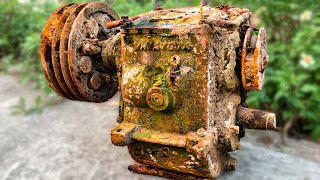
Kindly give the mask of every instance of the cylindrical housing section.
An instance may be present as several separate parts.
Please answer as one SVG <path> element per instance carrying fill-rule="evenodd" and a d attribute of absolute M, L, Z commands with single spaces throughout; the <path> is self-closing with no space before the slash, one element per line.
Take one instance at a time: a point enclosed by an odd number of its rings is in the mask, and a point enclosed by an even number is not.
<path fill-rule="evenodd" d="M 237 110 L 237 125 L 240 126 L 250 129 L 251 129 L 272 130 L 276 128 L 276 117 L 274 113 L 271 113 L 263 111 L 252 109 L 247 108 L 239 106 Z"/>

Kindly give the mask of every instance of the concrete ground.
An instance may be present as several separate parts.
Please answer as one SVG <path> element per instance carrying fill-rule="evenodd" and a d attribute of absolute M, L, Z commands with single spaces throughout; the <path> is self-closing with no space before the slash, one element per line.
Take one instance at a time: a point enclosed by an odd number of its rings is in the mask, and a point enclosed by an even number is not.
<path fill-rule="evenodd" d="M 100 104 L 66 101 L 44 108 L 42 113 L 38 114 L 34 113 L 29 115 L 12 115 L 12 107 L 18 103 L 20 96 L 25 96 L 28 102 L 32 102 L 38 93 L 27 84 L 22 85 L 18 83 L 18 77 L 0 74 L 0 180 L 32 179 L 47 180 L 61 179 L 66 180 L 103 180 L 123 180 L 130 179 L 134 180 L 163 179 L 144 175 L 135 174 L 127 171 L 127 166 L 134 163 L 127 151 L 126 147 L 117 147 L 112 145 L 109 135 L 110 130 L 114 128 L 117 124 L 115 120 L 118 112 L 118 95 L 108 102 Z M 252 131 L 247 131 L 246 138 L 241 139 L 242 149 L 232 154 L 238 159 L 238 169 L 234 172 L 224 173 L 220 179 L 244 179 L 248 180 L 265 179 L 291 179 L 316 180 L 320 179 L 320 145 L 307 141 L 290 139 L 288 148 L 281 147 L 279 137 L 276 132 Z"/>

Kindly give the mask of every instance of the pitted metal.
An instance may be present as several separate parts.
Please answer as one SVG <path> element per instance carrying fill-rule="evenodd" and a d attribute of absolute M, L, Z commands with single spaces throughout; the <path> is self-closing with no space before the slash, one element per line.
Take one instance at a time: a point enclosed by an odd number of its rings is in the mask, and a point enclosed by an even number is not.
<path fill-rule="evenodd" d="M 62 89 L 59 85 L 59 84 L 54 74 L 54 71 L 52 61 L 52 52 L 51 54 L 52 48 L 52 42 L 54 34 L 55 28 L 55 24 L 58 23 L 60 18 L 65 10 L 67 10 L 71 5 L 65 5 L 56 10 L 51 16 L 46 25 L 43 31 L 41 38 L 41 47 L 40 52 L 42 65 L 45 76 L 47 79 L 50 87 L 58 94 L 66 98 L 71 99 Z"/>
<path fill-rule="evenodd" d="M 160 8 L 145 14 L 132 17 L 124 16 L 120 18 L 110 7 L 102 3 L 77 4 L 60 7 L 50 18 L 42 36 L 41 57 L 44 70 L 50 86 L 60 95 L 69 99 L 93 102 L 105 102 L 120 89 L 121 96 L 117 121 L 119 125 L 111 131 L 111 141 L 116 146 L 128 146 L 130 155 L 139 164 L 128 167 L 130 171 L 176 179 L 178 178 L 189 179 L 218 178 L 223 171 L 236 170 L 237 160 L 228 153 L 239 149 L 244 128 L 263 129 L 274 129 L 276 125 L 275 114 L 243 107 L 246 98 L 245 93 L 249 90 L 261 90 L 264 78 L 264 72 L 269 59 L 266 50 L 266 32 L 263 28 L 259 30 L 249 24 L 252 14 L 249 10 L 226 5 L 212 8 L 208 5 L 208 1 L 202 1 L 200 7 L 193 8 L 167 9 Z"/>
<path fill-rule="evenodd" d="M 242 56 L 242 82 L 245 89 L 246 90 L 261 90 L 263 85 L 265 68 L 268 63 L 268 58 L 266 46 L 266 32 L 264 28 L 261 28 L 258 33 L 258 37 L 255 37 L 253 28 L 249 28 L 246 33 L 246 34 L 243 47 Z"/>
<path fill-rule="evenodd" d="M 119 18 L 110 7 L 102 3 L 90 3 L 81 10 L 74 22 L 70 34 L 68 48 L 68 54 L 69 70 L 73 81 L 79 90 L 80 94 L 88 101 L 95 102 L 104 102 L 114 96 L 118 89 L 118 82 L 113 79 L 105 79 L 102 77 L 112 76 L 116 75 L 103 66 L 101 51 L 103 40 L 108 38 L 109 34 L 107 37 L 102 37 L 98 38 L 100 31 L 104 30 L 104 26 L 106 22 L 117 20 Z M 83 73 L 79 65 L 79 60 L 84 56 L 89 56 L 92 61 L 92 67 L 90 73 Z M 84 65 L 89 65 L 85 63 Z"/>
<path fill-rule="evenodd" d="M 42 43 L 41 54 L 44 71 L 51 87 L 60 95 L 69 99 L 94 102 L 104 102 L 111 98 L 118 90 L 118 83 L 116 77 L 115 71 L 109 69 L 103 66 L 101 51 L 104 41 L 113 37 L 118 32 L 114 30 L 107 30 L 105 23 L 120 19 L 116 13 L 107 5 L 100 3 L 92 3 L 88 4 L 80 4 L 68 5 L 56 11 L 51 17 L 44 30 Z"/>
<path fill-rule="evenodd" d="M 55 29 L 53 33 L 52 46 L 51 55 L 52 53 L 52 63 L 54 71 L 55 78 L 56 78 L 59 85 L 65 94 L 66 93 L 71 99 L 75 100 L 77 98 L 76 97 L 71 91 L 67 85 L 65 81 L 63 76 L 61 67 L 60 62 L 60 39 L 65 22 L 66 24 L 67 19 L 74 10 L 80 5 L 77 4 L 75 4 L 71 6 L 66 10 L 65 10 L 59 19 L 58 23 L 55 24 Z"/>
<path fill-rule="evenodd" d="M 76 9 L 72 12 L 70 14 L 63 27 L 62 33 L 60 39 L 60 46 L 59 50 L 60 58 L 60 65 L 62 74 L 65 82 L 72 93 L 76 96 L 77 100 L 83 101 L 85 100 L 83 96 L 80 93 L 73 81 L 69 70 L 68 53 L 68 48 L 69 38 L 72 26 L 74 21 L 79 13 L 79 12 L 88 4 L 84 3 L 83 4 L 79 4 Z"/>

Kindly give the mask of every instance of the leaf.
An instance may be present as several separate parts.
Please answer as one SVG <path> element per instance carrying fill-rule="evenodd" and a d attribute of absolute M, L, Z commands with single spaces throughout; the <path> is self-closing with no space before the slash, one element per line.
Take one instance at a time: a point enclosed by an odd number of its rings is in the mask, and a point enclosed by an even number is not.
<path fill-rule="evenodd" d="M 275 102 L 280 101 L 278 100 L 284 97 L 286 97 L 287 92 L 283 91 L 279 90 L 281 91 L 278 91 L 274 97 L 274 100 Z"/>
<path fill-rule="evenodd" d="M 320 91 L 320 87 L 319 85 L 309 84 L 305 84 L 300 88 L 301 92 L 306 93 L 316 93 Z"/>

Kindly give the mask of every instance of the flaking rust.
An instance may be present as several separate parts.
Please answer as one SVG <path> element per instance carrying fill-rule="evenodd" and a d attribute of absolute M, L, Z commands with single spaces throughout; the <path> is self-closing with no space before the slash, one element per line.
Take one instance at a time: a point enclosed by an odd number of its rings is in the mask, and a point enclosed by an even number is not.
<path fill-rule="evenodd" d="M 130 155 L 138 164 L 129 166 L 129 170 L 139 173 L 161 176 L 173 179 L 209 179 L 219 177 L 222 171 L 236 170 L 237 160 L 228 154 L 240 148 L 240 138 L 244 136 L 244 128 L 261 129 L 275 129 L 276 119 L 274 114 L 244 107 L 248 90 L 261 90 L 264 78 L 264 71 L 268 62 L 268 56 L 266 52 L 266 32 L 263 28 L 258 30 L 250 25 L 251 12 L 247 9 L 242 9 L 227 5 L 216 7 L 210 7 L 207 1 L 202 1 L 201 6 L 196 8 L 166 9 L 159 7 L 149 13 L 132 17 L 124 16 L 120 18 L 110 7 L 102 3 L 79 4 L 63 6 L 53 14 L 45 28 L 42 37 L 41 55 L 43 67 L 50 86 L 61 96 L 73 100 L 96 102 L 105 102 L 120 89 L 121 95 L 119 110 L 118 126 L 111 131 L 111 139 L 114 145 L 128 146 Z"/>

